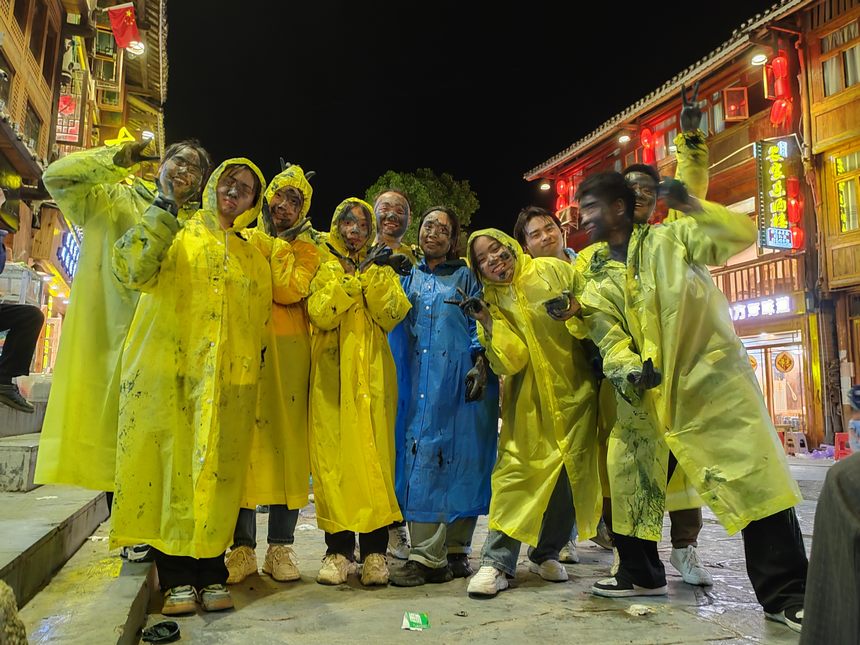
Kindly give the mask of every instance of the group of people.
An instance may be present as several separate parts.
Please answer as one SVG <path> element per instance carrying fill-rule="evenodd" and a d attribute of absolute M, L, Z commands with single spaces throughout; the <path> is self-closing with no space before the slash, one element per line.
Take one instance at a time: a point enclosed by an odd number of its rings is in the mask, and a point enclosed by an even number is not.
<path fill-rule="evenodd" d="M 672 562 L 691 584 L 712 584 L 696 553 L 702 505 L 708 504 L 729 533 L 743 532 L 749 578 L 768 617 L 801 629 L 807 561 L 793 506 L 801 499 L 725 302 L 706 270 L 755 242 L 751 220 L 703 199 L 708 172 L 704 135 L 689 122 L 676 141 L 680 180 L 662 180 L 650 165 L 596 174 L 582 181 L 577 194 L 582 224 L 594 243 L 579 254 L 564 248 L 561 226 L 553 213 L 533 206 L 520 212 L 513 237 L 495 228 L 472 232 L 461 257 L 458 215 L 446 205 L 433 206 L 419 215 L 417 248 L 402 242 L 412 216 L 407 196 L 392 187 L 370 203 L 352 196 L 336 206 L 328 232 L 314 231 L 308 218 L 313 190 L 301 166 L 288 165 L 268 183 L 248 158 L 227 159 L 212 171 L 209 156 L 196 140 L 176 143 L 165 150 L 154 186 L 131 175 L 147 155 L 145 142 L 78 152 L 55 162 L 44 173 L 44 184 L 67 217 L 84 230 L 80 264 L 67 315 L 37 465 L 37 481 L 79 484 L 112 493 L 111 547 L 147 544 L 154 552 L 167 615 L 233 607 L 228 585 L 257 571 L 255 508 L 268 505 L 268 546 L 262 570 L 279 581 L 300 579 L 293 534 L 312 479 L 317 524 L 325 533 L 326 552 L 316 582 L 341 585 L 359 568 L 361 584 L 413 586 L 469 577 L 469 595 L 495 596 L 515 574 L 522 542 L 528 544 L 529 569 L 549 581 L 568 580 L 562 561 L 576 558 L 571 538 L 594 539 L 605 522 L 617 555 L 610 577 L 594 582 L 593 594 L 611 597 L 667 594 L 666 576 L 657 548 L 667 507 L 672 513 Z M 476 573 L 468 562 L 477 517 L 488 513 L 490 529 Z M 402 535 L 406 521 L 411 541 L 406 563 L 388 570 L 389 534 Z M 674 210 L 662 225 L 648 225 L 660 190 Z"/>

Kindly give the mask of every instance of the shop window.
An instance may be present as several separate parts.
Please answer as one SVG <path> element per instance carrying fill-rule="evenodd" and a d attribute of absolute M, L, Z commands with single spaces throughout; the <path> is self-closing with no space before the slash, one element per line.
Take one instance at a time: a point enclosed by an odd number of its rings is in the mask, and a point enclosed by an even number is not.
<path fill-rule="evenodd" d="M 713 116 L 712 129 L 712 134 L 720 134 L 725 128 L 725 123 L 722 100 L 721 99 L 721 93 L 719 92 L 713 94 L 711 101 L 713 107 L 712 112 Z"/>
<path fill-rule="evenodd" d="M 839 157 L 834 160 L 836 187 L 840 232 L 845 233 L 860 229 L 860 216 L 858 216 L 858 181 L 860 181 L 860 151 L 856 151 Z"/>
<path fill-rule="evenodd" d="M 830 96 L 860 82 L 860 22 L 855 21 L 821 38 L 820 43 L 822 76 L 825 96 Z"/>
<path fill-rule="evenodd" d="M 801 334 L 797 332 L 788 332 L 775 334 L 765 333 L 741 339 L 747 350 L 751 365 L 763 394 L 772 419 L 779 430 L 790 431 L 805 431 L 808 427 L 804 369 L 805 352 Z"/>
<path fill-rule="evenodd" d="M 47 7 L 44 0 L 37 0 L 34 12 L 31 29 L 29 47 L 36 61 L 41 64 L 42 55 L 44 46 L 47 17 Z"/>
<path fill-rule="evenodd" d="M 12 79 L 14 75 L 14 73 L 5 56 L 1 51 L 0 54 L 0 110 L 7 111 L 10 96 Z"/>
<path fill-rule="evenodd" d="M 26 33 L 27 26 L 30 10 L 31 0 L 15 0 L 14 7 L 14 16 L 17 23 L 20 28 L 22 34 Z"/>
<path fill-rule="evenodd" d="M 42 125 L 42 121 L 37 114 L 30 103 L 28 101 L 24 126 L 24 139 L 33 149 L 38 143 Z"/>
<path fill-rule="evenodd" d="M 43 77 L 50 88 L 52 87 L 56 70 L 56 63 L 58 40 L 57 30 L 51 24 L 46 39 L 45 54 L 43 59 L 42 68 Z"/>

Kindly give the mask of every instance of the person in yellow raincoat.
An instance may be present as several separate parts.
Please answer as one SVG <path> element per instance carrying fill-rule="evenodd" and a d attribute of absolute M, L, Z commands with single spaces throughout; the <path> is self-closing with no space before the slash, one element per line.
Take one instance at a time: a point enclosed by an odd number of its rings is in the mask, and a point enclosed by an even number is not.
<path fill-rule="evenodd" d="M 347 198 L 335 210 L 328 239 L 329 252 L 312 282 L 307 311 L 312 325 L 312 346 L 309 420 L 310 426 L 310 455 L 318 526 L 325 531 L 327 551 L 316 581 L 322 584 L 342 584 L 354 568 L 355 533 L 358 532 L 362 563 L 361 584 L 382 586 L 389 581 L 385 556 L 389 525 L 402 519 L 394 489 L 394 434 L 397 404 L 397 379 L 387 335 L 406 315 L 411 306 L 391 265 L 398 259 L 411 269 L 411 263 L 403 255 L 393 256 L 387 247 L 373 244 L 375 230 L 372 206 L 357 198 Z"/>
<path fill-rule="evenodd" d="M 269 260 L 272 274 L 273 299 L 271 325 L 259 390 L 256 431 L 253 438 L 244 495 L 231 549 L 226 561 L 229 573 L 228 584 L 238 583 L 257 570 L 256 549 L 256 505 L 268 505 L 268 546 L 262 570 L 277 581 L 292 581 L 300 579 L 297 557 L 291 547 L 300 509 L 307 504 L 309 488 L 308 422 L 307 417 L 310 365 L 310 328 L 305 306 L 311 281 L 320 264 L 320 253 L 307 234 L 311 224 L 307 218 L 313 190 L 300 165 L 289 165 L 271 181 L 264 194 L 263 211 L 256 228 L 246 232 L 249 240 Z"/>
<path fill-rule="evenodd" d="M 689 195 L 677 179 L 663 182 L 669 204 L 688 215 L 662 226 L 633 225 L 634 193 L 620 173 L 608 172 L 588 177 L 577 192 L 583 226 L 595 240 L 607 241 L 611 259 L 626 263 L 623 312 L 612 306 L 589 315 L 606 317 L 597 334 L 606 376 L 632 404 L 645 406 L 675 459 L 730 535 L 743 530 L 747 570 L 756 596 L 768 617 L 800 630 L 807 566 L 807 559 L 794 507 L 801 499 L 744 348 L 734 331 L 726 299 L 712 281 L 707 265 L 718 265 L 755 242 L 757 230 L 750 218 Z M 617 576 L 596 582 L 591 590 L 598 595 L 619 596 L 666 594 L 666 581 L 654 541 L 629 536 L 615 541 L 622 558 Z M 627 562 L 645 563 L 631 572 Z M 670 458 L 669 475 L 675 462 Z"/>
<path fill-rule="evenodd" d="M 147 142 L 132 142 L 117 146 L 102 147 L 70 154 L 50 164 L 43 174 L 44 185 L 67 219 L 84 231 L 78 266 L 66 315 L 44 422 L 42 427 L 35 479 L 39 484 L 60 483 L 113 492 L 114 484 L 121 352 L 140 294 L 120 283 L 112 273 L 110 259 L 114 243 L 131 227 L 140 221 L 144 212 L 156 197 L 154 186 L 136 177 L 130 184 L 123 181 L 138 169 Z M 197 209 L 202 181 L 211 169 L 209 155 L 197 141 L 182 141 L 167 147 L 159 172 L 166 171 L 176 187 L 174 196 L 180 209 L 179 220 L 183 221 Z"/>
<path fill-rule="evenodd" d="M 160 194 L 138 223 L 114 245 L 112 265 L 117 279 L 125 286 L 142 292 L 123 351 L 115 495 L 110 541 L 112 547 L 144 542 L 156 549 L 156 563 L 164 597 L 163 614 L 195 612 L 197 593 L 205 611 L 232 608 L 224 559 L 238 515 L 254 427 L 258 383 L 272 300 L 272 279 L 268 262 L 257 248 L 238 234 L 259 214 L 264 180 L 256 166 L 245 158 L 228 159 L 215 170 L 204 189 L 203 208 L 183 224 L 176 219 L 169 183 L 160 182 Z"/>
<path fill-rule="evenodd" d="M 467 587 L 470 595 L 491 596 L 508 587 L 507 576 L 514 576 L 521 542 L 536 546 L 529 556 L 531 571 L 550 581 L 568 580 L 567 572 L 558 560 L 560 550 L 568 541 L 574 520 L 568 506 L 576 506 L 580 530 L 586 538 L 595 535 L 600 513 L 601 500 L 598 470 L 596 380 L 579 340 L 571 336 L 563 322 L 549 318 L 544 304 L 574 282 L 573 266 L 553 258 L 532 258 L 525 254 L 516 240 L 494 228 L 474 232 L 470 237 L 467 250 L 469 265 L 483 284 L 485 302 L 473 297 L 463 300 L 464 311 L 479 321 L 479 337 L 493 372 L 504 377 L 501 431 L 497 459 L 491 478 L 492 494 L 489 513 L 489 534 L 483 547 L 481 566 Z"/>

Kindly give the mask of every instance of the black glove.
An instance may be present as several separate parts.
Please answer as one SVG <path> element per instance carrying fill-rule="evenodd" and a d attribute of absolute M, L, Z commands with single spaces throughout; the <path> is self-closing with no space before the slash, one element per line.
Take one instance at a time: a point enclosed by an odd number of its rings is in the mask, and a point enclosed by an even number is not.
<path fill-rule="evenodd" d="M 468 296 L 462 289 L 458 287 L 457 291 L 462 298 L 462 300 L 445 299 L 444 303 L 459 306 L 466 316 L 475 320 L 479 319 L 478 315 L 484 310 L 488 309 L 487 304 L 480 298 Z"/>
<path fill-rule="evenodd" d="M 272 218 L 270 208 L 267 199 L 264 197 L 262 201 L 261 212 L 261 218 L 265 232 L 270 236 L 274 237 L 277 236 L 277 231 Z"/>
<path fill-rule="evenodd" d="M 145 140 L 143 141 L 133 141 L 123 144 L 113 157 L 113 163 L 117 166 L 129 168 L 136 164 L 146 161 L 159 161 L 160 157 L 145 154 L 145 150 L 154 140 Z"/>
<path fill-rule="evenodd" d="M 387 264 L 388 260 L 392 254 L 392 249 L 382 244 L 372 246 L 365 258 L 358 267 L 361 272 L 372 264 L 383 265 Z"/>
<path fill-rule="evenodd" d="M 561 295 L 546 301 L 543 303 L 549 316 L 555 320 L 564 321 L 571 317 L 570 310 L 573 303 L 570 292 L 564 289 Z"/>
<path fill-rule="evenodd" d="M 698 130 L 700 127 L 702 116 L 702 111 L 698 106 L 697 97 L 700 81 L 696 81 L 692 88 L 692 93 L 688 100 L 686 87 L 682 84 L 681 90 L 683 107 L 680 114 L 680 123 L 682 132 L 688 132 Z"/>
<path fill-rule="evenodd" d="M 487 379 L 486 359 L 483 354 L 477 354 L 475 358 L 473 367 L 467 373 L 465 379 L 466 390 L 465 395 L 465 402 L 471 402 L 483 399 Z"/>
<path fill-rule="evenodd" d="M 308 230 L 313 226 L 309 218 L 306 216 L 301 219 L 293 226 L 277 234 L 277 237 L 286 241 L 292 242 L 302 233 Z"/>
<path fill-rule="evenodd" d="M 690 196 L 686 187 L 682 181 L 672 178 L 665 178 L 664 176 L 658 186 L 658 198 L 664 199 L 669 207 L 674 209 L 681 210 L 690 205 Z"/>
<path fill-rule="evenodd" d="M 152 204 L 170 213 L 175 217 L 178 216 L 179 207 L 175 200 L 172 182 L 163 174 L 156 177 L 157 195 Z"/>
<path fill-rule="evenodd" d="M 398 275 L 407 276 L 411 274 L 412 268 L 412 264 L 408 257 L 402 254 L 393 254 L 388 257 L 386 264 L 392 268 Z"/>
<path fill-rule="evenodd" d="M 652 359 L 648 358 L 643 364 L 641 372 L 633 372 L 627 375 L 627 380 L 636 387 L 642 390 L 646 390 L 654 388 L 660 385 L 662 378 L 661 374 L 653 366 Z"/>
<path fill-rule="evenodd" d="M 326 242 L 326 245 L 332 254 L 337 258 L 342 261 L 346 261 L 352 264 L 356 269 L 357 267 L 355 261 L 348 257 L 343 255 L 328 242 Z"/>

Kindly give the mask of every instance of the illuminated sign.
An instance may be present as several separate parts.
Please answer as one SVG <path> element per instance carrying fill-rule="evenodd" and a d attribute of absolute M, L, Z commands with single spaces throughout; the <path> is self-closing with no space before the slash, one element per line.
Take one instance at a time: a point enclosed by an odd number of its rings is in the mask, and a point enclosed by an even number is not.
<path fill-rule="evenodd" d="M 800 157 L 796 138 L 792 135 L 768 141 L 759 141 L 755 143 L 755 154 L 757 159 L 759 244 L 761 247 L 786 250 L 803 248 L 804 236 L 800 224 L 802 212 L 802 196 L 800 192 Z"/>
<path fill-rule="evenodd" d="M 732 321 L 736 321 L 770 317 L 780 315 L 795 313 L 791 296 L 777 296 L 777 297 L 748 302 L 735 303 L 730 305 Z"/>
<path fill-rule="evenodd" d="M 69 232 L 63 232 L 61 244 L 57 247 L 57 258 L 59 263 L 70 278 L 74 277 L 77 268 L 79 256 L 79 247 L 73 235 Z"/>

